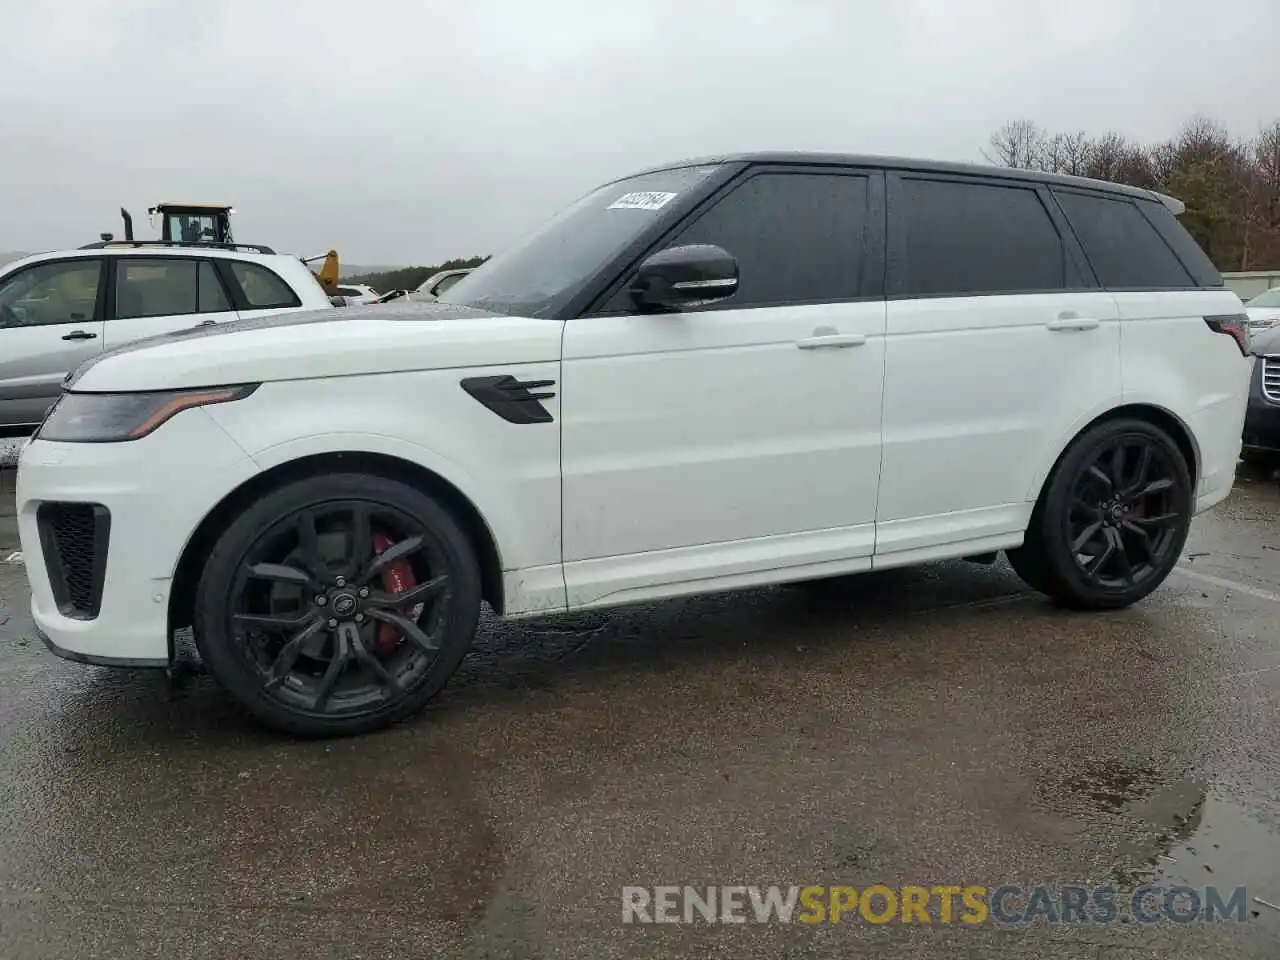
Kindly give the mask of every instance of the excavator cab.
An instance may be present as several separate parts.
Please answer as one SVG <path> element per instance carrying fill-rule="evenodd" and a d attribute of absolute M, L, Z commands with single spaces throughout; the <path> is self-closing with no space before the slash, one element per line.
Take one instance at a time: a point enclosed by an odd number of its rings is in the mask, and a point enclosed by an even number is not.
<path fill-rule="evenodd" d="M 167 243 L 196 243 L 229 244 L 233 243 L 230 219 L 235 210 L 228 205 L 193 203 L 162 203 L 148 209 L 148 214 L 153 222 L 157 215 L 161 217 L 161 241 Z"/>
<path fill-rule="evenodd" d="M 101 243 L 87 245 L 86 249 L 123 245 L 137 247 L 152 244 L 168 245 L 205 244 L 256 250 L 270 255 L 274 251 L 267 247 L 251 244 L 237 244 L 232 237 L 230 218 L 235 211 L 230 205 L 220 204 L 166 202 L 148 208 L 148 215 L 153 226 L 158 215 L 161 219 L 161 235 L 157 241 L 137 241 L 133 234 L 133 221 L 128 211 L 122 208 L 120 212 L 124 223 L 125 236 L 123 241 L 115 241 L 111 233 L 101 233 Z M 339 263 L 337 251 L 330 250 L 323 254 L 300 258 L 305 265 L 320 260 L 324 261 L 319 271 L 311 271 L 330 298 L 338 297 Z"/>

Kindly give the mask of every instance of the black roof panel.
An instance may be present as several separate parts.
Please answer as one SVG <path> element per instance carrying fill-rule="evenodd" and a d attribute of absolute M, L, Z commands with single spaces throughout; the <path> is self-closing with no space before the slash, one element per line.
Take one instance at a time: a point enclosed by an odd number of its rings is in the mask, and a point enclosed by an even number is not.
<path fill-rule="evenodd" d="M 727 163 L 862 166 L 919 172 L 964 174 L 995 177 L 1070 186 L 1159 200 L 1159 195 L 1153 191 L 1118 183 L 1087 178 L 997 166 L 890 156 L 792 151 L 765 151 L 736 153 L 699 157 L 652 167 L 627 176 L 685 167 Z"/>

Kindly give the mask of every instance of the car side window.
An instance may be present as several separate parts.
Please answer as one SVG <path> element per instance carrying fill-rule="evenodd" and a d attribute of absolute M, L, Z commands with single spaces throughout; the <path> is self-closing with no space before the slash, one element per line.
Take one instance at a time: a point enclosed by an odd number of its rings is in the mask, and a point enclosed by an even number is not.
<path fill-rule="evenodd" d="M 1055 197 L 1077 235 L 1101 285 L 1109 289 L 1182 288 L 1196 285 L 1191 275 L 1166 242 L 1134 203 L 1127 199 L 1055 190 Z"/>
<path fill-rule="evenodd" d="M 0 282 L 0 329 L 89 322 L 94 319 L 101 285 L 102 261 L 96 258 L 82 258 L 71 260 L 36 264 L 16 272 Z"/>
<path fill-rule="evenodd" d="M 454 285 L 459 281 L 464 278 L 465 274 L 457 274 L 446 277 L 438 282 L 433 292 L 437 296 L 442 294 Z"/>
<path fill-rule="evenodd" d="M 890 292 L 897 296 L 961 296 L 1000 293 L 1061 290 L 1067 285 L 1068 268 L 1065 244 L 1035 189 L 1001 184 L 903 176 L 890 196 L 891 240 L 898 254 Z"/>
<path fill-rule="evenodd" d="M 860 294 L 868 202 L 867 176 L 778 172 L 757 174 L 735 188 L 671 240 L 667 245 L 717 244 L 737 259 L 740 285 L 733 295 L 716 303 L 731 308 L 760 307 L 809 302 L 827 302 L 854 299 Z"/>
<path fill-rule="evenodd" d="M 194 260 L 130 258 L 116 260 L 115 317 L 123 319 L 192 314 L 198 312 L 197 270 L 198 262 Z"/>
<path fill-rule="evenodd" d="M 244 295 L 249 309 L 283 308 L 300 306 L 301 302 L 290 286 L 272 271 L 260 265 L 241 261 L 230 261 L 230 268 Z"/>

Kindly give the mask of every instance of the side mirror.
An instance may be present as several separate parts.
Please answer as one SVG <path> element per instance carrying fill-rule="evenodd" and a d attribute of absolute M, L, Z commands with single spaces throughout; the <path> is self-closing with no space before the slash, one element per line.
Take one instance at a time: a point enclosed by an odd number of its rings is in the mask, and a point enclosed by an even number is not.
<path fill-rule="evenodd" d="M 708 244 L 693 244 L 667 248 L 652 255 L 641 263 L 627 291 L 637 306 L 644 312 L 666 312 L 722 300 L 734 294 L 738 287 L 738 266 L 734 257 L 719 246 Z"/>

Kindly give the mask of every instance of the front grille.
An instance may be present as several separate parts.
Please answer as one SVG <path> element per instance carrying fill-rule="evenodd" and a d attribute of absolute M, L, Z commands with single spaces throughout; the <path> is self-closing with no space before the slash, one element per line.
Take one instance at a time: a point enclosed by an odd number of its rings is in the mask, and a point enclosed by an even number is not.
<path fill-rule="evenodd" d="M 110 512 L 100 504 L 49 502 L 40 505 L 37 512 L 37 523 L 46 566 L 57 606 L 64 616 L 80 619 L 93 619 L 99 614 L 106 564 L 110 525 Z"/>
<path fill-rule="evenodd" d="M 1262 358 L 1262 389 L 1265 396 L 1272 401 L 1280 402 L 1280 357 Z"/>

